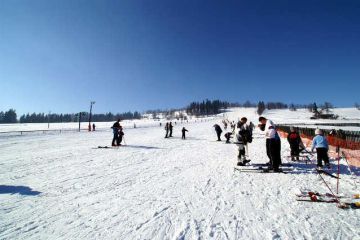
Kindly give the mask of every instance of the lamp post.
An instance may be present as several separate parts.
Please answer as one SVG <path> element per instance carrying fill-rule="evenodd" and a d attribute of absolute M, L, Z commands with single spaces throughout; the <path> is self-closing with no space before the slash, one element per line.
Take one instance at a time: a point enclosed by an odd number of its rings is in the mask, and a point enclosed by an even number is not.
<path fill-rule="evenodd" d="M 91 123 L 92 109 L 93 104 L 95 104 L 95 101 L 91 101 L 90 104 L 90 109 L 89 120 L 88 131 L 91 131 Z"/>
<path fill-rule="evenodd" d="M 50 112 L 49 110 L 48 117 L 48 128 L 49 130 L 50 118 L 51 110 Z"/>

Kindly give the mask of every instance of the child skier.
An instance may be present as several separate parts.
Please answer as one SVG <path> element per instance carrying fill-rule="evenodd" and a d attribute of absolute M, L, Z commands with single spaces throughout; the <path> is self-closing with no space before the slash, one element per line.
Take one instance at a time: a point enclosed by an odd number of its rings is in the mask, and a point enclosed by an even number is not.
<path fill-rule="evenodd" d="M 312 145 L 312 150 L 313 152 L 315 148 L 316 149 L 317 157 L 317 165 L 318 169 L 322 169 L 323 165 L 322 162 L 323 160 L 325 164 L 329 169 L 330 167 L 330 166 L 328 154 L 328 143 L 327 139 L 323 136 L 323 134 L 322 130 L 318 129 L 315 130 L 315 135 L 317 135 L 313 138 Z"/>
<path fill-rule="evenodd" d="M 232 138 L 232 136 L 230 136 L 234 133 L 230 132 L 225 133 L 224 135 L 226 139 L 226 143 L 230 143 L 230 138 Z"/>
<path fill-rule="evenodd" d="M 287 139 L 290 145 L 291 153 L 291 160 L 299 160 L 299 154 L 301 150 L 303 147 L 302 141 L 300 135 L 296 130 L 294 127 L 290 127 L 290 132 L 288 135 Z"/>

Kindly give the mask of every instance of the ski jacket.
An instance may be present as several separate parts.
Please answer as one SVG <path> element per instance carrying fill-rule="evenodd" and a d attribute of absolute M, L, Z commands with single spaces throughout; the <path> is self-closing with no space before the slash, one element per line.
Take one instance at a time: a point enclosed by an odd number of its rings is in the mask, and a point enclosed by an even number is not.
<path fill-rule="evenodd" d="M 215 127 L 215 131 L 219 133 L 223 132 L 222 131 L 221 127 L 217 124 L 215 124 L 214 127 Z"/>
<path fill-rule="evenodd" d="M 296 132 L 290 132 L 288 135 L 287 139 L 290 145 L 300 145 L 301 141 L 300 135 Z"/>
<path fill-rule="evenodd" d="M 276 130 L 276 126 L 275 125 L 271 120 L 267 120 L 266 122 L 265 129 L 265 137 L 268 139 L 280 139 L 280 138 Z"/>
<path fill-rule="evenodd" d="M 317 135 L 313 138 L 312 145 L 312 151 L 316 148 L 324 148 L 328 149 L 328 142 L 326 138 L 322 135 Z"/>

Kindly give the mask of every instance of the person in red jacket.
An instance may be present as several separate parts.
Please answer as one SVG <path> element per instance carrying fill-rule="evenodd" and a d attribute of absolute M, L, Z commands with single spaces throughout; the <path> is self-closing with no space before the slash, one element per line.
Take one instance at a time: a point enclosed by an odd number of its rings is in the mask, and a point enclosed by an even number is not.
<path fill-rule="evenodd" d="M 291 153 L 291 160 L 299 160 L 299 156 L 301 149 L 303 146 L 302 141 L 300 135 L 296 130 L 294 127 L 290 127 L 290 132 L 288 135 L 287 139 L 290 145 Z"/>

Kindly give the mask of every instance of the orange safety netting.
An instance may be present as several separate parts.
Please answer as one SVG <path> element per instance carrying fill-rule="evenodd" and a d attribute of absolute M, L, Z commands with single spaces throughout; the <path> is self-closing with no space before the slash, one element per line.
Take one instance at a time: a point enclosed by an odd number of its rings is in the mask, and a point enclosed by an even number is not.
<path fill-rule="evenodd" d="M 340 146 L 340 152 L 343 152 L 350 165 L 357 167 L 360 167 L 360 143 L 358 142 L 347 141 L 334 136 L 327 136 L 327 138 L 329 145 L 329 154 L 330 158 L 336 159 L 339 155 L 340 154 L 336 151 L 338 146 L 339 148 Z M 309 136 L 304 134 L 300 134 L 302 141 L 303 142 L 305 147 L 311 147 L 313 136 Z M 284 131 L 278 130 L 279 135 L 283 138 L 287 138 L 288 133 Z"/>

